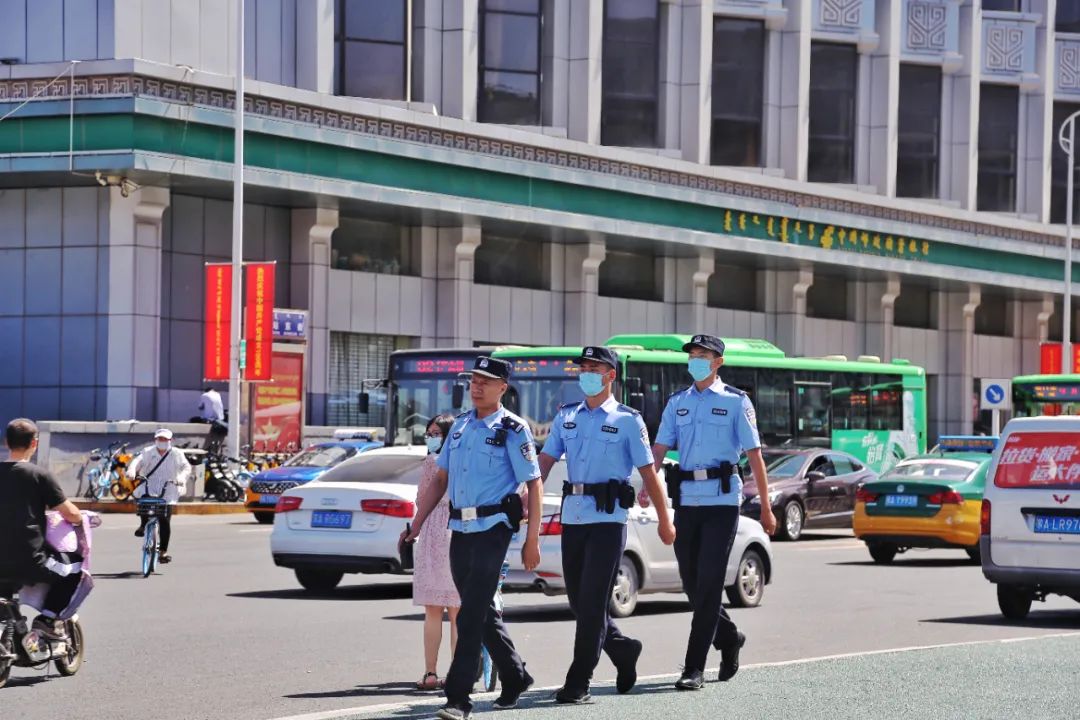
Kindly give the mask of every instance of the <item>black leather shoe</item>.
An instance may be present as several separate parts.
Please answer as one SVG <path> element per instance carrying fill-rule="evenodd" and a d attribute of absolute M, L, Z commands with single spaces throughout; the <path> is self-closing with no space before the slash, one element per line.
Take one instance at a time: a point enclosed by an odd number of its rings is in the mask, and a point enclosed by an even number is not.
<path fill-rule="evenodd" d="M 680 679 L 675 684 L 676 689 L 681 690 L 702 690 L 704 683 L 704 677 L 702 671 L 684 671 Z"/>
<path fill-rule="evenodd" d="M 140 527 L 135 531 L 134 536 L 137 537 L 143 537 L 145 533 L 145 527 Z"/>
<path fill-rule="evenodd" d="M 627 693 L 636 685 L 637 673 L 636 665 L 643 648 L 641 641 L 635 640 L 630 641 L 631 647 L 626 658 L 617 665 L 616 689 L 621 694 Z"/>
<path fill-rule="evenodd" d="M 172 559 L 171 555 L 165 554 L 160 555 L 160 563 L 165 564 L 171 563 Z"/>
<path fill-rule="evenodd" d="M 728 681 L 736 675 L 739 669 L 739 657 L 740 651 L 745 644 L 746 638 L 743 633 L 737 632 L 736 640 L 732 643 L 726 646 L 720 648 L 722 661 L 718 676 L 718 681 Z"/>
<path fill-rule="evenodd" d="M 565 686 L 557 691 L 555 695 L 556 702 L 562 704 L 583 704 L 591 701 L 591 696 L 587 689 L 578 691 L 567 689 Z"/>
<path fill-rule="evenodd" d="M 504 686 L 499 697 L 493 702 L 493 708 L 497 710 L 507 710 L 516 707 L 521 695 L 525 693 L 535 682 L 533 677 L 526 672 L 523 685 L 519 688 L 513 689 L 508 689 Z"/>

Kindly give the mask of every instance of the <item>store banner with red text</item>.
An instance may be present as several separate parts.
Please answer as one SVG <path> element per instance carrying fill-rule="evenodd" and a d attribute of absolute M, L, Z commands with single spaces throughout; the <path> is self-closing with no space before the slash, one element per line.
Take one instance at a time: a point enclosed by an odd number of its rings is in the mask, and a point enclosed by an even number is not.
<path fill-rule="evenodd" d="M 203 378 L 208 381 L 228 381 L 230 376 L 230 355 L 232 296 L 232 266 L 226 263 L 206 263 L 205 268 L 204 363 Z"/>
<path fill-rule="evenodd" d="M 275 263 L 247 263 L 245 267 L 246 301 L 245 312 L 245 334 L 247 355 L 244 379 L 250 381 L 269 381 L 272 377 L 271 359 L 273 338 L 272 330 L 275 276 Z"/>

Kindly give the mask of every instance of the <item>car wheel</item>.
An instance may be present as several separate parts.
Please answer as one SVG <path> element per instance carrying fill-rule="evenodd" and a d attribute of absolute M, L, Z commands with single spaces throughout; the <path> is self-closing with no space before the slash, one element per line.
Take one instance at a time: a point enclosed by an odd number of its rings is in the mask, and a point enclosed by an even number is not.
<path fill-rule="evenodd" d="M 981 553 L 980 546 L 977 544 L 966 549 L 966 552 L 970 560 L 975 564 L 981 564 Z"/>
<path fill-rule="evenodd" d="M 890 543 L 885 543 L 876 542 L 867 544 L 869 552 L 875 563 L 882 564 L 890 564 L 894 559 L 898 551 L 898 547 Z"/>
<path fill-rule="evenodd" d="M 298 569 L 294 570 L 297 579 L 302 586 L 310 592 L 323 593 L 329 592 L 336 588 L 343 576 L 344 572 L 313 569 Z"/>
<path fill-rule="evenodd" d="M 612 617 L 623 618 L 630 616 L 635 611 L 638 600 L 639 580 L 636 566 L 629 556 L 623 555 L 615 580 L 609 604 L 609 612 Z"/>
<path fill-rule="evenodd" d="M 748 548 L 744 553 L 740 561 L 735 584 L 727 588 L 726 592 L 731 605 L 737 607 L 756 607 L 761 603 L 765 585 L 765 567 L 760 554 L 756 549 Z"/>
<path fill-rule="evenodd" d="M 802 507 L 799 502 L 791 499 L 784 507 L 781 514 L 779 531 L 781 539 L 791 541 L 797 541 L 801 536 L 805 521 L 805 514 Z"/>
<path fill-rule="evenodd" d="M 263 511 L 261 512 L 255 512 L 254 516 L 257 522 L 261 524 L 272 524 L 274 521 L 274 512 L 269 512 Z"/>
<path fill-rule="evenodd" d="M 1019 621 L 1025 619 L 1029 613 L 1033 599 L 1032 594 L 1023 588 L 1015 586 L 998 584 L 997 589 L 997 596 L 999 607 L 1004 617 L 1010 620 Z"/>

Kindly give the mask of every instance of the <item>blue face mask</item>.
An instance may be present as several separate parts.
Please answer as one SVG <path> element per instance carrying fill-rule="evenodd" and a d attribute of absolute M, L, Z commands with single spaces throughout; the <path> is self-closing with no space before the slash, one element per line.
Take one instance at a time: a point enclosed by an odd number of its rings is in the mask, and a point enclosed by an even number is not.
<path fill-rule="evenodd" d="M 690 358 L 688 362 L 688 369 L 689 373 L 696 382 L 700 382 L 706 380 L 712 373 L 711 360 L 704 358 Z"/>
<path fill-rule="evenodd" d="M 591 397 L 600 394 L 604 388 L 602 375 L 598 373 L 582 372 L 579 375 L 579 384 L 582 390 L 587 397 Z"/>
<path fill-rule="evenodd" d="M 424 439 L 429 453 L 438 453 L 442 447 L 443 441 L 443 437 L 428 437 Z"/>

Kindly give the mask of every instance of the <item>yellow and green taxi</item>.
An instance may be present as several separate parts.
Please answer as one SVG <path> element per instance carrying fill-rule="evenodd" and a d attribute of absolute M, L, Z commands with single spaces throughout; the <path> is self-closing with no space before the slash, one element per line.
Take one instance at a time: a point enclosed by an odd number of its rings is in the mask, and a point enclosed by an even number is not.
<path fill-rule="evenodd" d="M 948 436 L 941 438 L 939 445 L 930 453 L 904 459 L 874 482 L 868 483 L 857 491 L 853 523 L 854 535 L 865 542 L 874 561 L 885 564 L 892 562 L 896 555 L 913 548 L 954 548 L 966 550 L 972 560 L 979 562 L 980 516 L 986 476 L 998 438 L 981 436 Z"/>

